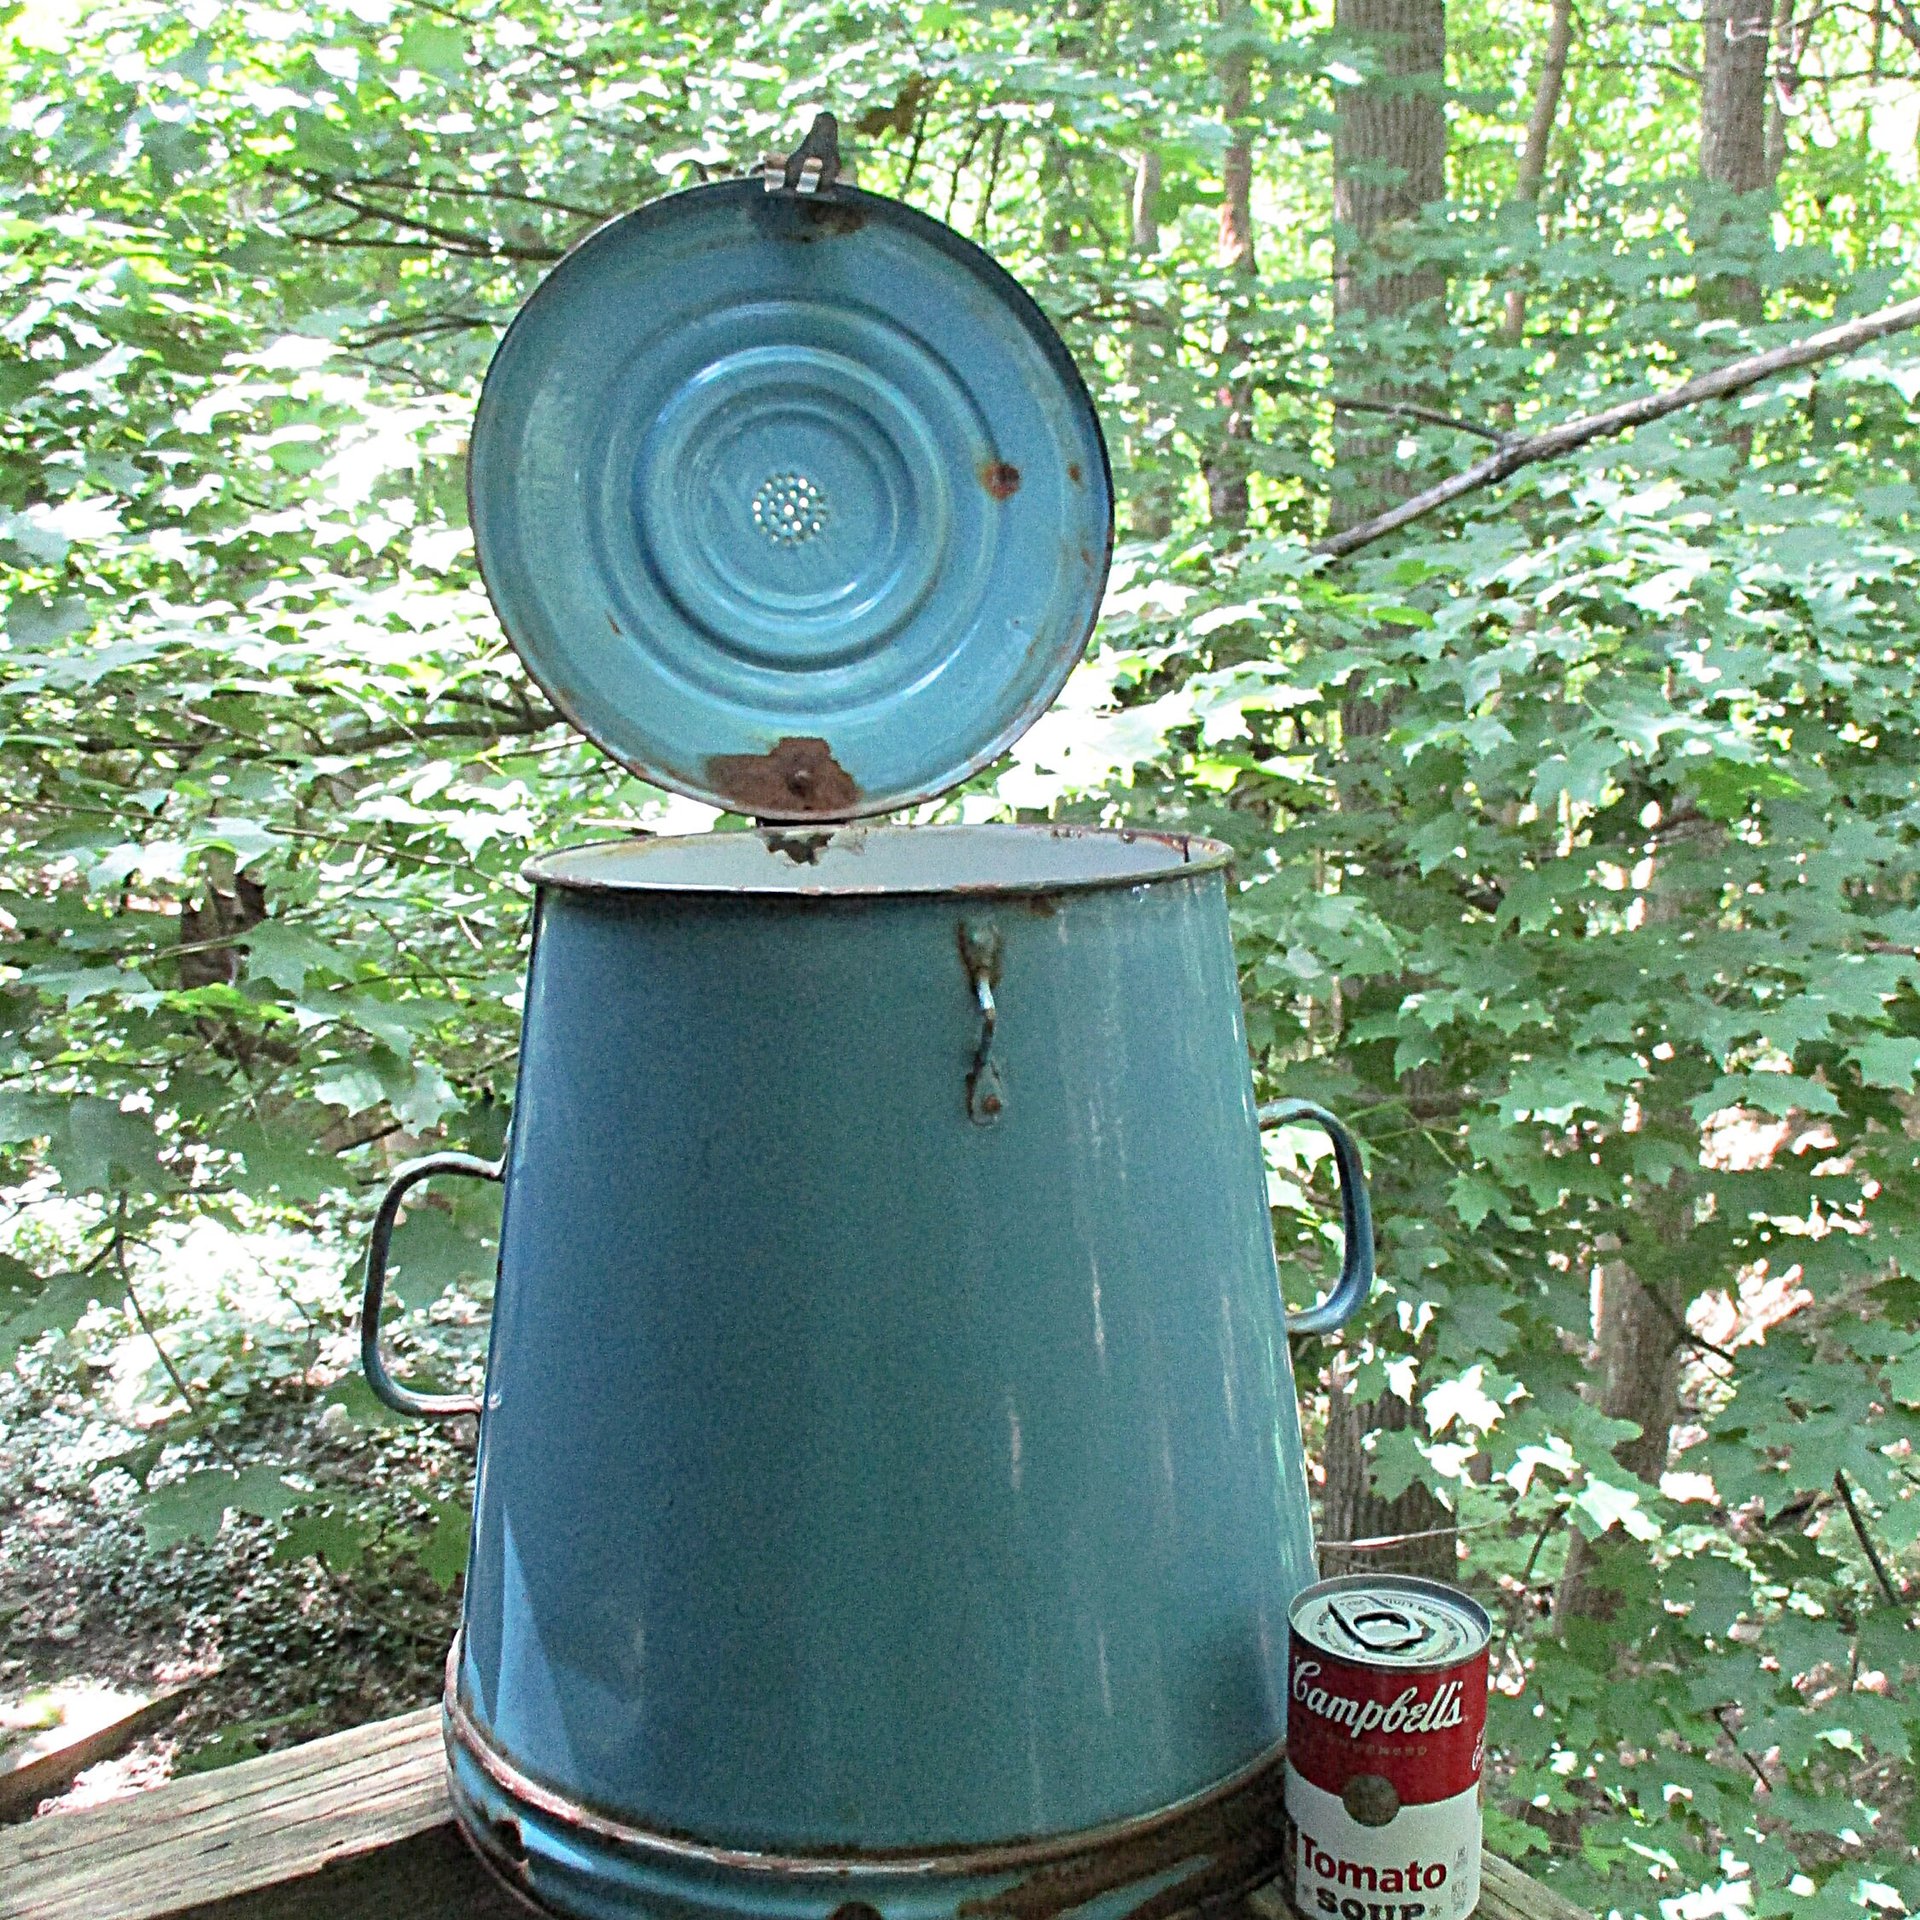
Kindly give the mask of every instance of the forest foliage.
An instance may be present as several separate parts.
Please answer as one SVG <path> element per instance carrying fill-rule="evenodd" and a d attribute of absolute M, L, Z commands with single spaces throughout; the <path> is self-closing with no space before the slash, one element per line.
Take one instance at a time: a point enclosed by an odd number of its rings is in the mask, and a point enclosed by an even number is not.
<path fill-rule="evenodd" d="M 1920 1911 L 1913 1578 L 1920 1574 L 1920 1170 L 1916 1170 L 1920 349 L 1897 340 L 1544 465 L 1339 562 L 1309 552 L 1353 485 L 1351 403 L 1417 392 L 1420 410 L 1367 414 L 1402 491 L 1540 427 L 1909 293 L 1919 214 L 1920 26 L 1902 0 L 1779 1 L 1767 111 L 1778 185 L 1739 205 L 1700 178 L 1701 18 L 1643 0 L 1580 10 L 1537 203 L 1518 192 L 1520 150 L 1549 25 L 1537 0 L 1450 0 L 1445 193 L 1392 235 L 1396 271 L 1434 276 L 1445 302 L 1386 319 L 1333 308 L 1332 133 L 1380 52 L 1309 0 L 1014 7 L 823 0 L 634 11 L 537 0 L 317 0 L 300 10 L 214 0 L 28 0 L 0 15 L 0 602 L 0 989 L 5 1363 L 87 1395 L 101 1495 L 139 1501 L 155 1547 L 240 1512 L 341 1566 L 394 1523 L 380 1496 L 237 1459 L 229 1443 L 277 1397 L 325 1392 L 354 1421 L 379 1417 L 340 1363 L 353 1239 L 390 1162 L 423 1141 L 497 1151 L 511 1104 L 532 850 L 626 828 L 708 824 L 584 746 L 525 680 L 482 596 L 465 521 L 463 446 L 488 354 L 542 269 L 602 218 L 787 147 L 830 105 L 861 181 L 947 218 L 1006 260 L 1061 326 L 1096 391 L 1121 490 L 1121 542 L 1102 626 L 1067 694 L 1003 763 L 916 817 L 1100 819 L 1206 830 L 1237 848 L 1236 930 L 1259 1081 L 1338 1109 L 1365 1138 L 1379 1194 L 1383 1287 L 1340 1364 L 1418 1413 L 1367 1451 L 1375 1490 L 1428 1487 L 1498 1625 L 1490 1841 L 1592 1910 L 1632 1916 Z M 399 1348 L 416 1377 L 472 1378 L 483 1341 L 490 1219 L 417 1207 L 398 1240 Z M 1634 1425 L 1602 1411 L 1594 1295 L 1610 1266 L 1665 1305 L 1679 1363 L 1677 1419 L 1635 1472 Z M 1282 1137 L 1272 1190 L 1301 1288 L 1327 1269 L 1338 1210 L 1306 1138 Z M 189 1251 L 213 1228 L 306 1236 L 341 1279 L 248 1291 Z M 1237 393 L 1246 394 L 1248 513 L 1222 516 L 1207 485 Z M 411 1540 L 453 1578 L 460 1502 L 455 1456 Z M 1234 148 L 1251 148 L 1252 255 L 1220 244 Z M 1301 1349 L 1302 1391 L 1325 1406 L 1327 1354 Z M 1587 1597 L 1555 1604 L 1576 1536 Z"/>

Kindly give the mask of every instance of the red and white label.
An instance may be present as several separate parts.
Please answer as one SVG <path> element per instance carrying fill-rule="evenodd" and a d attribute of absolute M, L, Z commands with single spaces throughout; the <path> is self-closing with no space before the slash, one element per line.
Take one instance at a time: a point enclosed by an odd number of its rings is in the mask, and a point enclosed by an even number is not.
<path fill-rule="evenodd" d="M 1475 1788 L 1443 1801 L 1403 1806 L 1386 1826 L 1364 1826 L 1350 1816 L 1340 1797 L 1322 1791 L 1289 1769 L 1285 1787 L 1291 1853 L 1285 1878 L 1296 1910 L 1308 1920 L 1464 1920 L 1476 1907 L 1480 1892 L 1480 1817 Z"/>
<path fill-rule="evenodd" d="M 1383 1776 L 1404 1805 L 1445 1800 L 1477 1786 L 1483 1760 L 1488 1664 L 1485 1652 L 1463 1665 L 1437 1674 L 1412 1674 L 1382 1666 L 1364 1666 L 1330 1658 L 1295 1637 L 1292 1648 L 1287 1733 L 1288 1763 L 1304 1778 L 1337 1798 L 1355 1775 Z"/>

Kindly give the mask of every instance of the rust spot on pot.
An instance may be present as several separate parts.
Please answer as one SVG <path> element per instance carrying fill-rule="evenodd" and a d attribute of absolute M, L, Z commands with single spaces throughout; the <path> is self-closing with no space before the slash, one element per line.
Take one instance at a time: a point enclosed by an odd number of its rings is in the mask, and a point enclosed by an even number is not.
<path fill-rule="evenodd" d="M 1068 462 L 1067 471 L 1070 479 L 1075 485 L 1084 484 L 1082 470 L 1078 462 Z"/>
<path fill-rule="evenodd" d="M 1056 916 L 1059 910 L 1059 900 L 1057 895 L 1041 893 L 1027 896 L 1024 901 L 1027 911 L 1036 916 L 1050 918 Z"/>
<path fill-rule="evenodd" d="M 1232 1788 L 1150 1825 L 1131 1825 L 1110 1839 L 1093 1839 L 1081 1852 L 1051 1861 L 996 1893 L 959 1903 L 958 1920 L 1054 1920 L 1132 1887 L 1154 1888 L 1124 1911 L 1125 1920 L 1167 1920 L 1239 1898 L 1272 1877 L 1284 1866 L 1285 1854 L 1282 1759 L 1277 1752 Z"/>
<path fill-rule="evenodd" d="M 974 924 L 962 921 L 956 929 L 958 948 L 963 968 L 970 980 L 977 976 L 983 977 L 991 988 L 1000 985 L 1003 949 L 998 931 L 990 923 Z"/>
<path fill-rule="evenodd" d="M 844 235 L 859 231 L 867 222 L 869 216 L 862 208 L 847 201 L 803 199 L 798 202 L 803 218 L 814 231 L 801 235 L 803 240 L 810 240 L 823 235 Z"/>
<path fill-rule="evenodd" d="M 821 854 L 831 843 L 833 836 L 830 831 L 787 833 L 768 831 L 761 836 L 771 852 L 783 855 L 798 865 L 816 865 Z"/>
<path fill-rule="evenodd" d="M 858 786 L 834 758 L 827 740 L 813 736 L 788 736 L 764 754 L 714 755 L 705 762 L 707 783 L 733 810 L 760 818 L 781 819 L 842 815 L 851 812 L 860 798 Z"/>
<path fill-rule="evenodd" d="M 622 631 L 612 611 L 608 609 L 606 616 L 610 629 L 617 637 Z"/>
<path fill-rule="evenodd" d="M 1005 501 L 1018 491 L 1023 478 L 1018 467 L 1001 460 L 990 460 L 980 467 L 979 476 L 984 489 L 996 499 Z"/>

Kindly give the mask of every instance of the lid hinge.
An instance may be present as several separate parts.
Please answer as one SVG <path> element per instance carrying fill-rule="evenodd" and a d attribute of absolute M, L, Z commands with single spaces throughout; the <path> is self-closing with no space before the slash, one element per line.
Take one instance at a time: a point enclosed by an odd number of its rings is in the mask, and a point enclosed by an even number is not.
<path fill-rule="evenodd" d="M 818 113 L 801 145 L 783 159 L 776 156 L 765 157 L 751 170 L 769 193 L 783 192 L 813 198 L 828 196 L 838 180 L 841 166 L 836 115 L 829 111 Z"/>

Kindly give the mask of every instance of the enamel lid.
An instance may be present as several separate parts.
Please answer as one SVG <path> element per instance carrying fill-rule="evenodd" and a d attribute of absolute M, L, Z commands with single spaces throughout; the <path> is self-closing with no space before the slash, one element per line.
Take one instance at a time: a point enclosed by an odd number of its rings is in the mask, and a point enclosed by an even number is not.
<path fill-rule="evenodd" d="M 514 320 L 487 373 L 469 451 L 470 511 L 483 579 L 512 644 L 560 712 L 622 763 L 656 784 L 768 821 L 848 818 L 893 810 L 944 791 L 996 757 L 1046 709 L 1080 656 L 1100 605 L 1111 549 L 1113 501 L 1106 451 L 1091 400 L 1064 345 L 1030 297 L 976 245 L 902 203 L 823 180 L 798 191 L 781 173 L 676 193 L 602 227 L 559 262 Z"/>

